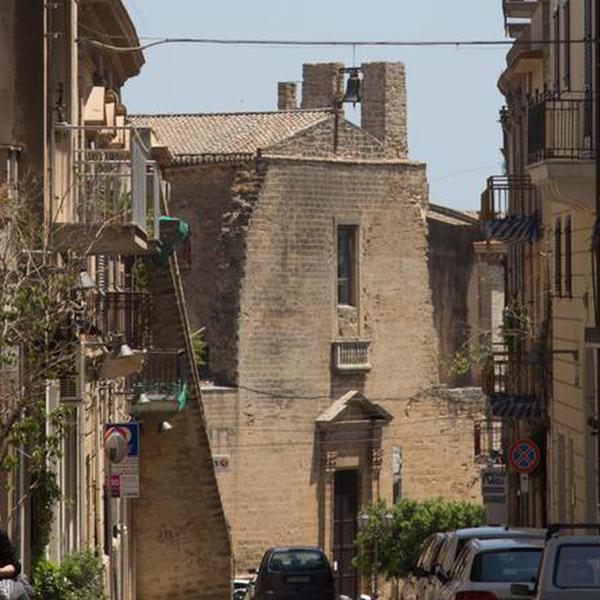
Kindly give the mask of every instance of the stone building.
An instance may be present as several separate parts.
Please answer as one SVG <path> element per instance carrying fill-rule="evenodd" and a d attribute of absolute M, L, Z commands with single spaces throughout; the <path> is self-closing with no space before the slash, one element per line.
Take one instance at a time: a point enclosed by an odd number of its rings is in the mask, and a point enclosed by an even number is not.
<path fill-rule="evenodd" d="M 41 552 L 56 562 L 77 551 L 91 549 L 103 560 L 107 597 L 122 600 L 162 598 L 230 598 L 231 581 L 230 541 L 212 461 L 176 253 L 172 252 L 181 222 L 169 215 L 168 188 L 161 175 L 162 150 L 151 146 L 151 132 L 130 126 L 120 92 L 125 81 L 137 74 L 145 61 L 141 52 L 115 53 L 101 43 L 114 38 L 131 47 L 140 45 L 135 29 L 121 0 L 66 0 L 50 3 L 39 0 L 5 0 L 0 7 L 0 188 L 7 184 L 10 196 L 32 207 L 48 245 L 30 250 L 45 256 L 57 273 L 73 265 L 79 276 L 67 295 L 78 299 L 77 313 L 60 329 L 74 349 L 69 366 L 46 383 L 37 400 L 50 411 L 68 404 L 71 408 L 59 456 L 47 465 L 63 495 L 54 508 L 51 530 L 39 534 L 40 521 L 31 518 L 35 484 L 28 459 L 28 448 L 9 448 L 18 465 L 0 491 L 0 527 L 8 530 L 16 545 L 26 573 L 32 572 L 32 548 L 49 532 L 50 544 Z M 134 481 L 125 492 L 125 475 L 116 472 L 118 451 L 134 449 L 123 431 L 135 431 L 139 426 L 139 490 Z M 51 432 L 52 420 L 38 425 Z M 0 421 L 6 416 L 5 405 L 0 405 Z M 172 494 L 176 487 L 187 493 Z"/>
<path fill-rule="evenodd" d="M 297 107 L 295 83 L 278 84 L 279 111 L 223 114 L 137 115 L 131 118 L 138 127 L 150 127 L 174 157 L 164 171 L 171 185 L 173 209 L 191 225 L 192 258 L 183 275 L 192 329 L 203 329 L 208 348 L 203 402 L 225 508 L 232 532 L 237 571 L 257 566 L 264 549 L 277 544 L 320 544 L 332 556 L 339 590 L 356 598 L 358 580 L 352 566 L 357 513 L 364 504 L 377 498 L 444 496 L 463 499 L 479 499 L 478 471 L 473 458 L 473 419 L 482 412 L 478 391 L 460 392 L 439 388 L 438 347 L 429 277 L 427 228 L 428 194 L 425 164 L 409 158 L 407 146 L 405 72 L 401 63 L 368 63 L 361 66 L 361 127 L 345 120 L 342 108 L 343 64 L 304 64 L 301 107 Z"/>

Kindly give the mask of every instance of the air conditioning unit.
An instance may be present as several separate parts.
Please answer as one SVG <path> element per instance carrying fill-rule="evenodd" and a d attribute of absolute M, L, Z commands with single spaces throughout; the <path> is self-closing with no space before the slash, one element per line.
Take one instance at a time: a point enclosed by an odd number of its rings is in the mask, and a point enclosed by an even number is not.
<path fill-rule="evenodd" d="M 71 374 L 63 377 L 59 379 L 59 385 L 60 403 L 71 403 L 80 402 L 82 398 L 82 388 L 79 374 Z"/>

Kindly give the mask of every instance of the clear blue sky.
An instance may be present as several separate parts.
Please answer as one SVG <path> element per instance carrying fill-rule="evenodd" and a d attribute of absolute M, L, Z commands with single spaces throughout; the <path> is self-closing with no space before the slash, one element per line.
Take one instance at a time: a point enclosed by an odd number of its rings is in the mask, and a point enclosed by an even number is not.
<path fill-rule="evenodd" d="M 219 0 L 213 3 L 202 0 L 125 0 L 140 36 L 307 39 L 400 40 L 451 39 L 504 39 L 501 0 L 253 0 Z M 502 68 L 507 48 L 360 48 L 356 50 L 356 63 L 379 60 L 399 60 L 406 63 L 408 76 L 409 144 L 411 157 L 427 162 L 432 201 L 458 208 L 476 209 L 488 175 L 501 173 L 501 130 L 497 121 L 502 99 L 495 85 Z M 159 46 L 146 51 L 146 63 L 140 75 L 125 86 L 125 100 L 130 112 L 195 112 L 269 110 L 276 108 L 276 82 L 286 80 L 300 80 L 302 63 L 339 60 L 351 65 L 353 57 L 351 48 L 278 48 L 188 45 Z"/>

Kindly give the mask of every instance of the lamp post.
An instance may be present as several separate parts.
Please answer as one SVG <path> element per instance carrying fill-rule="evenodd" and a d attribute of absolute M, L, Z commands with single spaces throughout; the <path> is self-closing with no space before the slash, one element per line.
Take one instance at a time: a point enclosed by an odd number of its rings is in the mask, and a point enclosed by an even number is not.
<path fill-rule="evenodd" d="M 373 557 L 371 573 L 371 595 L 373 600 L 377 600 L 379 595 L 378 586 L 379 541 L 378 539 L 381 532 L 391 524 L 393 520 L 393 515 L 388 512 L 383 515 L 383 519 L 381 522 L 377 522 L 373 532 L 374 541 L 373 546 Z M 370 515 L 363 511 L 361 511 L 357 517 L 357 523 L 360 530 L 363 530 L 367 525 L 370 519 Z"/>

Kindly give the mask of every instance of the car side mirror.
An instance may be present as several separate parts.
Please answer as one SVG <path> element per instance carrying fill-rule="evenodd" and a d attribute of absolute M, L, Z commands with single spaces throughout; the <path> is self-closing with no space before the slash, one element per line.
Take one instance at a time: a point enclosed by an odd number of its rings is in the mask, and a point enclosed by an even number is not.
<path fill-rule="evenodd" d="M 257 574 L 257 569 L 255 568 L 250 568 L 249 570 L 248 568 L 248 573 L 253 574 Z"/>
<path fill-rule="evenodd" d="M 428 576 L 429 574 L 427 570 L 421 566 L 417 565 L 415 565 L 411 570 L 413 574 L 417 577 L 422 578 Z"/>
<path fill-rule="evenodd" d="M 449 578 L 440 564 L 435 564 L 432 570 L 433 575 L 438 578 L 439 581 L 444 584 L 448 582 Z"/>
<path fill-rule="evenodd" d="M 515 596 L 526 597 L 533 597 L 534 593 L 534 588 L 533 584 L 512 584 L 510 588 L 511 595 Z"/>

